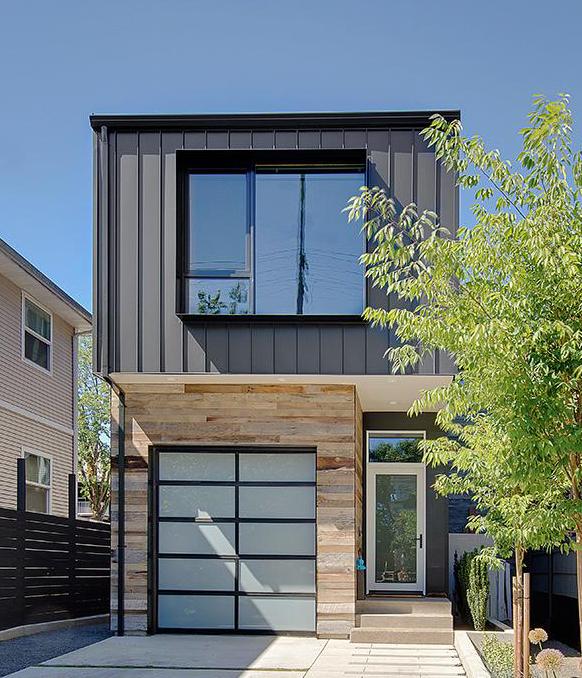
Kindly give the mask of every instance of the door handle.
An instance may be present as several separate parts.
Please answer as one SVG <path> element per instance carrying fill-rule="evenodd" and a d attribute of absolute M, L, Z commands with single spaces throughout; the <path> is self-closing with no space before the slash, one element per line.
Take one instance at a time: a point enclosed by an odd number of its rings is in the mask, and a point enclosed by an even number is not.
<path fill-rule="evenodd" d="M 423 546 L 423 536 L 421 533 L 420 536 L 417 537 L 416 540 L 419 541 L 419 546 L 422 550 Z"/>

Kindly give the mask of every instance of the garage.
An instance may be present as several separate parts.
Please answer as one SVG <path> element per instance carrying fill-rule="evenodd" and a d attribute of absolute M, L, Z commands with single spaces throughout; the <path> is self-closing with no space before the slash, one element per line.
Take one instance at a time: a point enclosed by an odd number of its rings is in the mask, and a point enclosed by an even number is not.
<path fill-rule="evenodd" d="M 314 450 L 290 448 L 157 447 L 153 456 L 152 491 L 154 514 L 152 540 L 155 550 L 153 631 L 281 633 L 315 633 L 316 527 L 316 456 Z"/>

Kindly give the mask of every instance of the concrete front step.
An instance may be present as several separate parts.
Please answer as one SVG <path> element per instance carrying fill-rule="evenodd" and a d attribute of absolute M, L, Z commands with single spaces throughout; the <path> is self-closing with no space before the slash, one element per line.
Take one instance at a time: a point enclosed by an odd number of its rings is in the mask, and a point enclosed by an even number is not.
<path fill-rule="evenodd" d="M 356 602 L 356 613 L 361 614 L 420 614 L 433 615 L 452 614 L 452 607 L 449 599 L 442 597 L 437 598 L 423 597 L 398 597 L 394 596 L 386 597 L 379 597 L 370 597 Z"/>
<path fill-rule="evenodd" d="M 411 628 L 423 629 L 428 628 L 447 630 L 453 630 L 453 620 L 452 615 L 448 614 L 437 615 L 419 614 L 384 614 L 361 614 L 356 617 L 356 626 L 364 628 L 386 628 L 390 629 Z"/>
<path fill-rule="evenodd" d="M 454 639 L 452 629 L 432 628 L 421 628 L 415 627 L 405 628 L 382 628 L 361 627 L 352 629 L 349 640 L 353 643 L 370 643 L 409 644 L 413 643 L 437 645 L 451 645 Z"/>

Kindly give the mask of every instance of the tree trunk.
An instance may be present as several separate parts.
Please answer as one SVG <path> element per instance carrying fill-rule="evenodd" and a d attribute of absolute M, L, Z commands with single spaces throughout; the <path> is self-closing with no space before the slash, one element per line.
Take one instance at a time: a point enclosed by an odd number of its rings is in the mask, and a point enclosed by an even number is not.
<path fill-rule="evenodd" d="M 576 534 L 576 540 L 578 548 L 576 551 L 576 563 L 577 585 L 577 599 L 579 623 L 579 629 L 580 647 L 582 653 L 582 549 L 582 533 L 580 529 L 577 529 Z"/>
<path fill-rule="evenodd" d="M 578 515 L 576 521 L 576 543 L 577 547 L 576 554 L 577 594 L 578 617 L 580 648 L 582 653 L 582 550 L 582 516 Z M 577 475 L 580 462 L 579 456 L 574 454 L 570 456 L 570 464 L 572 491 L 572 499 L 579 501 L 581 497 L 581 493 Z"/>
<path fill-rule="evenodd" d="M 523 626 L 523 567 L 524 553 L 523 549 L 518 547 L 515 552 L 516 569 L 515 586 L 515 594 L 516 600 L 514 605 L 515 615 L 513 626 L 514 628 L 514 645 L 515 659 L 514 666 L 515 678 L 521 678 L 524 661 Z"/>
<path fill-rule="evenodd" d="M 523 576 L 523 627 L 522 631 L 523 653 L 523 674 L 524 678 L 530 678 L 530 643 L 529 639 L 530 623 L 530 574 L 526 572 Z"/>
<path fill-rule="evenodd" d="M 519 676 L 519 663 L 518 646 L 517 642 L 518 636 L 519 619 L 518 612 L 518 599 L 517 578 L 515 575 L 512 579 L 512 606 L 513 624 L 514 640 L 513 638 L 514 649 L 513 672 L 515 677 Z"/>

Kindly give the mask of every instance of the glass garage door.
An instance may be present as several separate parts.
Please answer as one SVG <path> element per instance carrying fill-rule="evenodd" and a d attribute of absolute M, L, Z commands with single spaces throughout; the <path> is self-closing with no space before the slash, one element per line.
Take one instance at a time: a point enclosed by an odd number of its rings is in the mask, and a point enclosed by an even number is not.
<path fill-rule="evenodd" d="M 157 556 L 156 581 L 156 630 L 229 631 L 285 633 L 315 632 L 316 476 L 314 451 L 280 449 L 158 448 L 154 482 Z"/>

